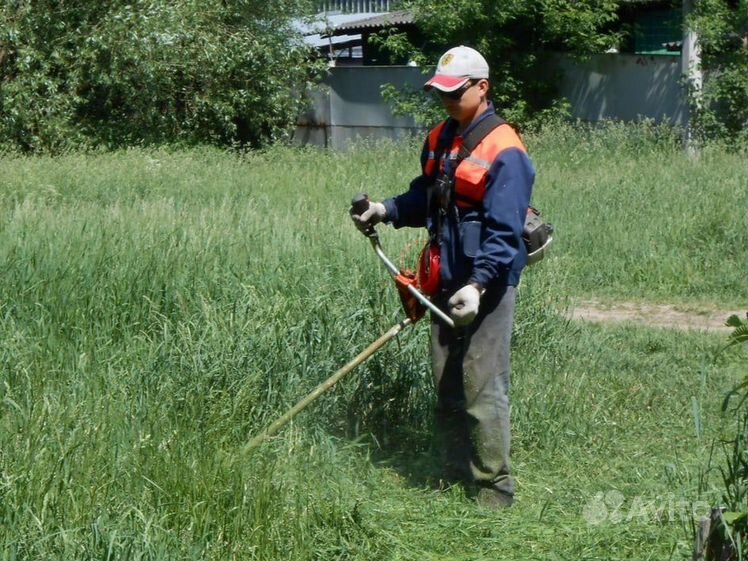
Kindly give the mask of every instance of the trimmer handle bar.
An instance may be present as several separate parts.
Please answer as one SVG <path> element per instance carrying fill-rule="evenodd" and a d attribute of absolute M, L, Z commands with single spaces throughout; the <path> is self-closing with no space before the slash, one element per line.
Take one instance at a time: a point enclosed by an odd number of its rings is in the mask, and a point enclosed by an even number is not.
<path fill-rule="evenodd" d="M 400 270 L 389 260 L 382 250 L 378 235 L 374 226 L 372 226 L 364 233 L 370 240 L 373 247 L 377 255 L 393 277 L 394 279 L 400 274 Z M 425 306 L 435 314 L 450 327 L 454 327 L 454 322 L 447 314 L 434 304 L 421 292 L 414 285 L 408 285 L 407 289 L 419 302 Z M 369 202 L 368 195 L 363 193 L 359 193 L 353 197 L 351 204 L 352 213 L 361 216 L 369 207 Z"/>

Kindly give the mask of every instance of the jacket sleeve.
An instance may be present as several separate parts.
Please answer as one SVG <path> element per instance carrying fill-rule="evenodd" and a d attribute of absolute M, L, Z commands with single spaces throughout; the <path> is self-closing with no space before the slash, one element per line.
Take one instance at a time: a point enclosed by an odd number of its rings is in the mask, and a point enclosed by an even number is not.
<path fill-rule="evenodd" d="M 516 148 L 508 148 L 502 152 L 489 169 L 483 202 L 484 218 L 484 229 L 479 250 L 474 260 L 472 273 L 469 282 L 474 282 L 485 287 L 503 271 L 513 268 L 516 259 L 522 250 L 522 235 L 527 211 L 531 198 L 535 172 L 529 157 L 522 151 Z"/>
<path fill-rule="evenodd" d="M 387 215 L 386 222 L 391 224 L 396 228 L 407 227 L 426 227 L 427 199 L 428 188 L 433 179 L 427 175 L 425 171 L 426 162 L 428 157 L 428 138 L 424 143 L 421 155 L 421 164 L 422 174 L 411 181 L 409 190 L 400 195 L 383 201 Z"/>

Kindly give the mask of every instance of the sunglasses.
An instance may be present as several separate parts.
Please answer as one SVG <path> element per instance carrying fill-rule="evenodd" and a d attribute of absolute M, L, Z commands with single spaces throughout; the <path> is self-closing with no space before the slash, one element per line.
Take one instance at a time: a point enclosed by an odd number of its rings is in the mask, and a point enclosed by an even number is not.
<path fill-rule="evenodd" d="M 459 101 L 468 89 L 469 89 L 478 83 L 478 82 L 474 80 L 470 80 L 464 85 L 460 88 L 454 91 L 450 92 L 445 92 L 438 90 L 436 90 L 438 94 L 441 98 L 445 98 L 454 101 Z"/>

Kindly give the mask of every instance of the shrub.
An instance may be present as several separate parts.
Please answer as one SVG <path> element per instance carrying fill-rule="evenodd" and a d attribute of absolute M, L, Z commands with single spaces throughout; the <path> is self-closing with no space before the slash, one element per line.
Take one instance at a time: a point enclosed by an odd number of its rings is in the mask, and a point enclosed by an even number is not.
<path fill-rule="evenodd" d="M 101 145 L 113 147 L 166 142 L 258 145 L 282 136 L 294 123 L 302 100 L 296 94 L 320 69 L 292 27 L 290 17 L 304 11 L 306 0 L 283 0 L 272 4 L 251 0 L 197 2 L 193 0 L 127 2 L 119 0 L 91 3 L 80 0 L 62 3 L 46 0 L 35 2 L 6 2 L 0 16 L 0 71 L 4 79 L 0 96 L 0 136 L 8 146 L 26 151 L 57 151 L 69 147 Z"/>

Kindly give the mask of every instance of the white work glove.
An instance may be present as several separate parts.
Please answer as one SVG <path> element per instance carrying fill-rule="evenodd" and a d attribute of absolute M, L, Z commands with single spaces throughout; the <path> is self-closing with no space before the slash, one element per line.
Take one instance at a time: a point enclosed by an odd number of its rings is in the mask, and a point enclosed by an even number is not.
<path fill-rule="evenodd" d="M 386 209 L 383 203 L 376 202 L 370 202 L 369 207 L 365 212 L 360 215 L 356 214 L 351 209 L 351 218 L 358 229 L 364 234 L 368 234 L 369 230 L 386 218 Z"/>
<path fill-rule="evenodd" d="M 481 292 L 475 286 L 468 284 L 463 287 L 459 290 L 448 300 L 449 312 L 456 326 L 460 327 L 468 325 L 474 320 L 478 312 Z"/>

